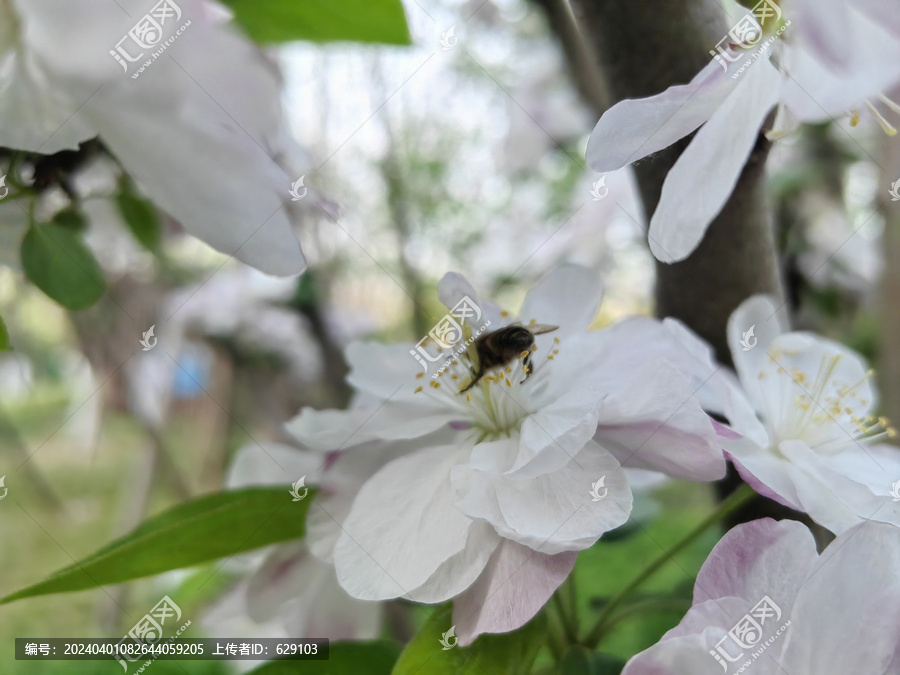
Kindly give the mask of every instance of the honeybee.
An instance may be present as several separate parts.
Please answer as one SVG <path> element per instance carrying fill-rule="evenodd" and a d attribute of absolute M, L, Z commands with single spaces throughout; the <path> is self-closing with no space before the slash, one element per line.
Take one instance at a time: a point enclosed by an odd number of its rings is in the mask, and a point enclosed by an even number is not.
<path fill-rule="evenodd" d="M 532 370 L 531 358 L 532 348 L 535 342 L 535 336 L 557 330 L 558 326 L 539 324 L 531 324 L 527 327 L 518 322 L 478 337 L 474 343 L 474 347 L 478 356 L 478 372 L 474 374 L 471 382 L 458 393 L 464 393 L 477 384 L 487 371 L 494 368 L 505 366 L 517 358 L 523 357 L 523 368 L 526 374 L 525 379 L 531 374 Z"/>

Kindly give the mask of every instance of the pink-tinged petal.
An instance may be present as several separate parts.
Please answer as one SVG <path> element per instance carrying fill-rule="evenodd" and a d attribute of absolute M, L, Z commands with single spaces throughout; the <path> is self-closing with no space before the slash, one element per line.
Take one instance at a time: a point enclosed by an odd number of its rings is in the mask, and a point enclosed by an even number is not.
<path fill-rule="evenodd" d="M 787 471 L 789 462 L 778 452 L 768 446 L 760 446 L 750 439 L 746 438 L 737 441 L 723 440 L 724 449 L 734 463 L 740 474 L 758 493 L 798 510 L 803 510 L 795 485 Z"/>
<path fill-rule="evenodd" d="M 692 132 L 709 119 L 734 88 L 734 82 L 714 60 L 689 84 L 670 87 L 660 94 L 642 99 L 630 99 L 619 102 L 603 114 L 591 134 L 586 151 L 587 164 L 596 171 L 603 172 L 616 170 L 667 147 Z"/>
<path fill-rule="evenodd" d="M 658 643 L 631 658 L 622 671 L 622 675 L 723 675 L 725 671 L 710 653 L 734 625 L 753 605 L 742 598 L 728 597 L 694 606 L 688 612 L 681 624 L 664 635 Z M 761 664 L 758 670 L 761 675 L 775 675 Z M 758 672 L 755 663 L 753 672 Z"/>
<path fill-rule="evenodd" d="M 779 98 L 781 75 L 767 59 L 762 58 L 752 64 L 739 79 L 736 87 L 696 135 L 669 172 L 663 186 L 658 206 L 650 221 L 649 241 L 652 252 L 657 259 L 670 263 L 684 259 L 696 248 L 709 225 L 726 203 L 757 140 L 762 123 Z"/>
<path fill-rule="evenodd" d="M 792 502 L 786 497 L 772 489 L 765 483 L 760 480 L 737 459 L 736 454 L 743 454 L 736 450 L 734 455 L 726 450 L 726 457 L 733 463 L 741 478 L 759 494 L 778 503 L 798 511 L 803 510 L 798 501 Z M 745 452 L 759 453 L 767 452 L 766 446 L 760 447 L 748 439 L 742 439 L 738 442 Z M 796 500 L 796 490 L 786 476 L 779 483 L 779 489 L 786 494 L 792 494 Z M 726 447 L 734 450 L 738 444 L 730 443 Z"/>
<path fill-rule="evenodd" d="M 455 466 L 451 471 L 451 481 L 455 492 L 454 505 L 469 517 L 489 522 L 501 536 L 545 553 L 553 554 L 568 550 L 581 550 L 590 546 L 604 533 L 624 523 L 631 512 L 632 496 L 623 472 L 614 458 L 605 449 L 590 441 L 583 450 L 561 470 L 531 478 L 519 478 L 478 470 L 466 464 Z M 591 488 L 602 477 L 603 483 L 597 490 L 603 497 L 597 500 L 592 497 Z"/>
<path fill-rule="evenodd" d="M 465 591 L 479 578 L 497 546 L 503 541 L 489 524 L 482 522 L 475 522 L 470 526 L 468 539 L 464 549 L 452 556 L 442 563 L 426 582 L 410 593 L 407 598 L 416 602 L 433 604 L 443 602 Z"/>
<path fill-rule="evenodd" d="M 738 525 L 725 534 L 710 554 L 697 577 L 694 588 L 694 605 L 724 597 L 740 597 L 754 604 L 767 595 L 780 609 L 785 620 L 788 616 L 798 590 L 804 582 L 818 557 L 814 538 L 805 525 L 792 520 L 776 521 L 766 518 Z"/>
<path fill-rule="evenodd" d="M 743 436 L 726 426 L 713 419 L 711 421 L 718 437 L 730 440 L 735 440 L 742 439 Z"/>
<path fill-rule="evenodd" d="M 505 539 L 495 550 L 482 574 L 470 588 L 454 600 L 453 619 L 460 646 L 469 646 L 481 633 L 503 633 L 517 629 L 529 621 L 543 606 L 572 571 L 577 557 L 577 552 L 566 552 L 553 555 L 547 555 Z"/>
<path fill-rule="evenodd" d="M 699 635 L 711 627 L 728 630 L 736 620 L 746 613 L 748 600 L 742 597 L 732 596 L 724 596 L 711 600 L 700 602 L 695 602 L 678 625 L 665 633 L 661 639 L 662 641 L 694 635 Z"/>
<path fill-rule="evenodd" d="M 566 335 L 579 333 L 587 329 L 598 312 L 602 297 L 602 286 L 598 276 L 594 271 L 579 266 L 567 265 L 555 269 L 530 289 L 526 296 L 519 313 L 520 319 L 526 327 L 531 321 L 542 324 L 559 326 L 558 330 L 548 335 L 547 339 L 551 341 L 554 336 L 562 340 Z"/>
<path fill-rule="evenodd" d="M 606 448 L 625 466 L 654 470 L 688 480 L 712 481 L 725 475 L 726 466 L 720 442 L 709 418 L 694 397 L 694 393 L 680 373 L 666 362 L 652 361 L 633 371 L 627 385 L 604 399 L 599 410 L 599 422 L 594 439 Z"/>
<path fill-rule="evenodd" d="M 425 583 L 444 562 L 464 549 L 467 544 L 472 521 L 451 504 L 450 469 L 464 458 L 471 448 L 450 445 L 429 447 L 389 462 L 362 486 L 344 523 L 333 555 L 340 584 L 353 596 L 361 599 L 378 600 L 404 596 Z"/>
<path fill-rule="evenodd" d="M 794 606 L 792 625 L 786 630 L 782 664 L 786 672 L 822 675 L 845 675 L 849 673 L 896 673 L 898 638 L 900 613 L 900 528 L 880 523 L 864 523 L 844 533 L 828 546 L 801 589 Z"/>

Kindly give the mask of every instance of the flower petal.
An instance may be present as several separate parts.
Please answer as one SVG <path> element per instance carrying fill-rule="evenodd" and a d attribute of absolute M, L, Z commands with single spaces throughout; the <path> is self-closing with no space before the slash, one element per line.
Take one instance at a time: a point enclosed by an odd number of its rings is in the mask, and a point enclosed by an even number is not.
<path fill-rule="evenodd" d="M 518 451 L 513 464 L 507 470 L 516 478 L 529 478 L 557 470 L 567 465 L 593 436 L 597 426 L 597 401 L 601 397 L 596 389 L 589 387 L 580 387 L 572 389 L 546 406 L 539 409 L 523 420 L 520 432 Z"/>
<path fill-rule="evenodd" d="M 290 485 L 302 476 L 307 476 L 306 484 L 311 485 L 318 481 L 324 457 L 319 453 L 304 451 L 282 444 L 266 443 L 264 444 L 249 444 L 239 449 L 231 463 L 225 481 L 226 488 L 233 489 L 257 485 L 274 485 L 283 484 L 287 493 Z"/>
<path fill-rule="evenodd" d="M 778 303 L 774 298 L 764 295 L 755 295 L 741 303 L 730 316 L 727 325 L 727 338 L 734 365 L 743 386 L 751 402 L 757 410 L 766 410 L 767 396 L 761 389 L 758 375 L 759 371 L 768 364 L 768 349 L 776 338 L 790 329 L 784 303 Z"/>
<path fill-rule="evenodd" d="M 670 87 L 660 94 L 642 99 L 628 99 L 618 103 L 604 113 L 593 130 L 587 145 L 586 156 L 588 165 L 597 172 L 617 170 L 670 145 L 692 132 L 707 121 L 734 88 L 734 81 L 727 77 L 714 60 L 688 84 Z"/>
<path fill-rule="evenodd" d="M 441 564 L 423 585 L 419 586 L 406 597 L 416 602 L 429 603 L 441 603 L 465 591 L 479 578 L 497 546 L 503 541 L 489 524 L 482 522 L 474 522 L 469 529 L 469 537 L 464 548 Z"/>
<path fill-rule="evenodd" d="M 781 664 L 786 672 L 804 672 L 825 675 L 845 675 L 849 673 L 893 673 L 897 664 L 897 627 L 900 621 L 900 528 L 877 523 L 864 523 L 840 536 L 828 546 L 801 589 L 794 606 L 795 620 L 787 632 Z"/>
<path fill-rule="evenodd" d="M 135 101 L 133 96 L 102 90 L 82 108 L 82 116 L 98 130 L 106 145 L 152 201 L 179 221 L 187 231 L 219 250 L 267 273 L 284 276 L 301 273 L 307 265 L 284 204 L 291 180 L 262 148 L 211 101 L 189 117 L 173 120 L 165 101 L 141 99 Z M 183 70 L 171 70 L 181 87 L 196 87 Z M 240 185 L 239 191 L 222 190 L 228 185 Z"/>
<path fill-rule="evenodd" d="M 662 262 L 677 262 L 689 256 L 699 243 L 709 225 L 726 203 L 757 140 L 762 123 L 779 98 L 780 76 L 769 60 L 764 58 L 752 64 L 737 86 L 696 135 L 669 172 L 663 186 L 658 206 L 650 221 L 649 242 L 654 256 Z"/>
<path fill-rule="evenodd" d="M 783 100 L 797 118 L 804 122 L 826 121 L 861 107 L 865 100 L 891 88 L 900 78 L 900 40 L 885 27 L 897 22 L 896 17 L 888 22 L 874 21 L 847 2 L 838 2 L 849 11 L 839 12 L 841 24 L 837 24 L 826 10 L 818 6 L 811 8 L 810 13 L 820 17 L 821 23 L 830 25 L 843 36 L 837 43 L 826 44 L 827 37 L 822 35 L 815 45 L 804 48 L 790 49 L 786 54 L 786 69 L 789 74 L 784 80 Z M 823 52 L 842 54 L 843 67 L 835 68 L 833 63 L 821 58 Z"/>
<path fill-rule="evenodd" d="M 787 460 L 785 470 L 796 488 L 801 509 L 807 512 L 813 520 L 837 534 L 842 532 L 864 520 L 873 519 L 900 526 L 900 503 L 893 502 L 885 496 L 873 493 L 868 484 L 886 489 L 892 479 L 862 447 L 852 446 L 843 452 L 849 456 L 843 459 L 843 466 L 854 464 L 852 469 L 857 475 L 866 474 L 867 481 L 861 482 L 845 474 L 840 466 L 830 466 L 830 458 L 814 451 L 801 441 L 782 441 L 778 447 Z"/>
<path fill-rule="evenodd" d="M 728 597 L 714 601 L 706 602 L 692 607 L 678 626 L 666 633 L 658 643 L 631 658 L 622 671 L 622 675 L 724 675 L 721 666 L 709 653 L 726 636 L 733 625 L 750 607 L 744 598 Z M 767 669 L 762 660 L 753 669 L 763 675 L 776 675 Z"/>
<path fill-rule="evenodd" d="M 603 400 L 598 415 L 599 422 L 594 437 L 597 442 L 607 449 L 625 466 L 660 471 L 668 475 L 689 480 L 713 481 L 725 475 L 726 465 L 719 439 L 710 419 L 700 406 L 684 377 L 668 363 L 654 360 L 634 369 L 626 384 Z"/>
<path fill-rule="evenodd" d="M 354 597 L 373 600 L 401 597 L 423 585 L 442 564 L 466 547 L 472 521 L 451 504 L 450 470 L 467 452 L 466 447 L 450 446 L 429 447 L 389 462 L 362 486 L 344 523 L 334 553 L 336 570 L 341 585 Z"/>
<path fill-rule="evenodd" d="M 632 496 L 622 469 L 608 451 L 590 441 L 581 452 L 561 470 L 531 478 L 520 478 L 479 470 L 467 464 L 455 466 L 450 473 L 454 494 L 453 504 L 469 517 L 490 522 L 500 535 L 544 553 L 553 554 L 568 550 L 581 550 L 590 546 L 604 533 L 624 523 L 631 512 Z M 604 496 L 601 500 L 592 499 L 591 488 L 601 477 L 605 480 L 598 490 Z"/>
<path fill-rule="evenodd" d="M 755 604 L 767 595 L 779 606 L 786 619 L 797 593 L 818 559 L 815 540 L 806 526 L 799 522 L 790 520 L 777 521 L 765 518 L 738 525 L 726 533 L 709 555 L 697 577 L 694 588 L 694 605 L 728 596 L 741 597 Z"/>
<path fill-rule="evenodd" d="M 454 600 L 453 611 L 453 622 L 456 627 L 459 644 L 464 647 L 470 644 L 482 633 L 503 633 L 517 629 L 529 621 L 543 606 L 573 569 L 577 556 L 576 552 L 564 552 L 552 556 L 537 552 L 530 548 L 504 539 L 494 552 L 480 577 L 468 590 Z"/>
<path fill-rule="evenodd" d="M 556 268 L 528 291 L 519 313 L 520 320 L 526 326 L 533 321 L 540 324 L 556 325 L 560 328 L 551 335 L 562 340 L 567 334 L 579 333 L 586 330 L 598 312 L 602 296 L 602 285 L 596 273 L 584 267 L 569 265 Z"/>
<path fill-rule="evenodd" d="M 389 344 L 367 341 L 348 344 L 345 355 L 350 371 L 347 377 L 348 383 L 361 392 L 367 393 L 381 400 L 410 398 L 417 383 L 416 375 L 424 371 L 410 351 L 415 347 L 410 344 Z"/>
<path fill-rule="evenodd" d="M 354 446 L 374 440 L 402 440 L 426 436 L 448 425 L 455 417 L 452 410 L 441 410 L 437 408 L 394 403 L 387 403 L 374 409 L 368 408 L 346 410 L 315 410 L 311 408 L 304 408 L 299 415 L 286 425 L 286 429 L 310 450 L 330 451 Z"/>

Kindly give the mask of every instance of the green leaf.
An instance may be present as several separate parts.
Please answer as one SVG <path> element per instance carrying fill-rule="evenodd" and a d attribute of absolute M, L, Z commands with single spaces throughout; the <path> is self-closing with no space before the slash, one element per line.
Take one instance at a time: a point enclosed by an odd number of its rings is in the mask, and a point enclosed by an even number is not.
<path fill-rule="evenodd" d="M 75 232 L 84 232 L 87 226 L 86 220 L 83 214 L 76 209 L 70 206 L 62 209 L 55 214 L 51 220 L 55 224 L 59 225 Z"/>
<path fill-rule="evenodd" d="M 250 672 L 249 675 L 293 675 L 299 672 L 311 675 L 358 675 L 362 673 L 369 675 L 390 675 L 401 649 L 393 643 L 384 641 L 356 642 L 332 642 L 329 647 L 329 659 L 325 661 L 304 660 L 301 665 L 294 660 L 283 660 L 271 661 Z"/>
<path fill-rule="evenodd" d="M 143 523 L 135 530 L 74 565 L 60 570 L 44 581 L 0 599 L 1 604 L 24 598 L 54 593 L 75 591 L 135 579 L 195 565 L 283 541 L 301 538 L 305 535 L 305 517 L 311 498 L 292 502 L 288 488 L 256 488 L 216 493 L 177 506 Z"/>
<path fill-rule="evenodd" d="M 12 345 L 11 345 L 8 332 L 2 317 L 0 317 L 0 351 L 7 351 L 12 349 Z"/>
<path fill-rule="evenodd" d="M 401 0 L 224 0 L 234 12 L 236 21 L 252 39 L 262 43 L 272 43 L 302 40 L 317 42 L 346 41 L 408 45 L 411 41 Z"/>
<path fill-rule="evenodd" d="M 528 672 L 546 638 L 546 620 L 542 612 L 523 627 L 511 633 L 497 634 L 483 634 L 469 647 L 455 647 L 445 650 L 441 643 L 442 635 L 451 628 L 452 616 L 452 607 L 448 605 L 435 611 L 419 632 L 407 646 L 394 667 L 393 675 L 410 675 L 427 673 L 431 675 L 457 675 L 490 673 L 494 675 L 517 675 Z"/>
<path fill-rule="evenodd" d="M 91 252 L 77 233 L 67 227 L 53 223 L 31 224 L 21 243 L 21 256 L 22 266 L 27 278 L 52 299 L 68 309 L 75 310 L 85 309 L 99 300 L 105 292 L 105 283 L 102 270 Z"/>
<path fill-rule="evenodd" d="M 128 184 L 124 184 L 116 197 L 116 203 L 123 220 L 138 242 L 152 252 L 158 251 L 162 237 L 162 229 L 159 215 L 153 204 L 148 200 L 135 193 Z"/>

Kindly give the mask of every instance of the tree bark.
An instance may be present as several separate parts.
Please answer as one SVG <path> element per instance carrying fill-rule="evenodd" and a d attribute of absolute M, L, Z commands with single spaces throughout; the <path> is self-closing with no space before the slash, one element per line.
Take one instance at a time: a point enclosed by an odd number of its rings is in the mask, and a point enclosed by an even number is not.
<path fill-rule="evenodd" d="M 610 97 L 605 80 L 597 62 L 587 45 L 584 37 L 579 30 L 567 0 L 532 0 L 543 12 L 549 27 L 559 43 L 566 60 L 570 76 L 582 99 L 598 117 L 611 105 Z"/>

